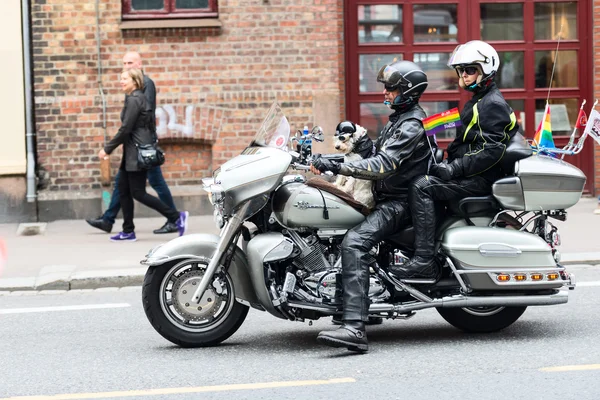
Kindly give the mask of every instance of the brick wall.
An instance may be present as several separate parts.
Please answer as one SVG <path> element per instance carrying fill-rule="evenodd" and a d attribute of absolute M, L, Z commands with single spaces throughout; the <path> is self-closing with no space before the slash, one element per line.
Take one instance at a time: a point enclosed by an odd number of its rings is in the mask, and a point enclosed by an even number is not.
<path fill-rule="evenodd" d="M 600 76 L 598 76 L 598 72 L 600 69 L 600 56 L 598 43 L 600 43 L 600 30 L 595 21 L 600 21 L 600 0 L 592 0 L 593 14 L 593 31 L 592 40 L 593 52 L 592 50 L 593 58 L 592 72 L 594 79 L 594 99 L 600 99 Z M 594 177 L 594 188 L 596 196 L 600 196 L 600 145 L 594 142 L 594 168 L 595 172 Z M 589 141 L 585 145 L 592 145 L 593 141 L 590 139 L 585 139 Z"/>
<path fill-rule="evenodd" d="M 72 193 L 96 193 L 100 187 L 99 161 L 96 156 L 104 141 L 117 132 L 123 99 L 118 83 L 124 52 L 134 50 L 142 53 L 145 72 L 155 81 L 158 91 L 157 102 L 161 143 L 168 154 L 164 170 L 169 185 L 198 184 L 200 178 L 245 147 L 273 100 L 277 99 L 282 104 L 294 130 L 313 123 L 315 98 L 322 93 L 332 93 L 343 99 L 343 81 L 342 0 L 219 0 L 219 18 L 222 28 L 120 30 L 121 0 L 99 0 L 101 75 L 99 80 L 96 29 L 95 0 L 32 0 L 35 108 L 39 166 L 47 172 L 47 190 L 40 192 L 40 199 L 58 194 L 65 199 Z M 100 81 L 104 89 L 106 109 L 106 132 L 103 128 L 103 99 L 100 95 Z M 112 158 L 113 173 L 118 166 L 118 156 Z M 344 108 L 340 101 L 339 112 L 334 121 L 342 117 Z"/>

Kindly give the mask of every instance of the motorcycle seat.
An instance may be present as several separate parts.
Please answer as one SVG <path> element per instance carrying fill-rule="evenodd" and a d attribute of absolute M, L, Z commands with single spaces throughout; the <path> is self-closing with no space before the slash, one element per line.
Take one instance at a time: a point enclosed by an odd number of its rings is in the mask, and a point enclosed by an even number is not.
<path fill-rule="evenodd" d="M 352 196 L 340 189 L 332 183 L 318 177 L 310 178 L 306 183 L 306 185 L 327 192 L 340 198 L 346 202 L 349 205 L 366 216 L 371 212 L 365 205 L 358 201 L 353 198 Z"/>

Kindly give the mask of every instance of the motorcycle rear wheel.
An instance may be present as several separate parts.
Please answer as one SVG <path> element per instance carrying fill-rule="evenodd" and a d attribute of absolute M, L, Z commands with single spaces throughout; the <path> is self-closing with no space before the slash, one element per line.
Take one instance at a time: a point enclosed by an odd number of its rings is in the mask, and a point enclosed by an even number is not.
<path fill-rule="evenodd" d="M 214 280 L 208 287 L 199 304 L 193 304 L 191 300 L 194 290 L 199 283 L 210 260 L 188 259 L 149 268 L 145 276 L 142 292 L 144 310 L 149 321 L 156 331 L 167 340 L 182 347 L 205 347 L 217 345 L 234 334 L 244 321 L 250 308 L 236 301 L 232 281 L 227 273 L 223 273 Z"/>
<path fill-rule="evenodd" d="M 437 308 L 438 313 L 449 323 L 455 327 L 466 332 L 475 333 L 489 333 L 501 330 L 516 322 L 528 307 L 524 306 L 519 307 L 482 307 L 460 308 Z"/>

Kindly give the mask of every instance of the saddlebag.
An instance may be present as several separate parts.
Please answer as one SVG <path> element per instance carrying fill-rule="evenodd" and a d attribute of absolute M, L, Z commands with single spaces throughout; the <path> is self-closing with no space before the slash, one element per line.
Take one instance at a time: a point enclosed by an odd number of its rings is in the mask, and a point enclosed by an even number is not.
<path fill-rule="evenodd" d="M 552 255 L 551 248 L 544 240 L 537 236 L 529 233 L 509 229 L 468 226 L 449 229 L 444 234 L 442 241 L 442 247 L 446 255 L 450 257 L 458 273 L 469 287 L 474 290 L 500 291 L 505 290 L 538 290 L 559 288 L 565 284 L 564 268 L 557 265 Z"/>

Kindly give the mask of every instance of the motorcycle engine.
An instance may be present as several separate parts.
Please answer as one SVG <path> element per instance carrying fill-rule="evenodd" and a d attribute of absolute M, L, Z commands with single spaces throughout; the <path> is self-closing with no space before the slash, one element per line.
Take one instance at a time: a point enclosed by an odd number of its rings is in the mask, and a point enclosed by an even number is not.
<path fill-rule="evenodd" d="M 313 296 L 331 302 L 341 302 L 341 295 L 342 291 L 341 280 L 341 264 L 340 243 L 323 243 L 314 235 L 304 238 L 292 234 L 291 237 L 301 251 L 299 255 L 295 257 L 292 265 L 297 268 L 296 274 L 300 286 Z M 386 289 L 381 282 L 376 276 L 371 274 L 369 290 L 369 297 L 372 298 L 381 296 L 387 293 Z"/>

